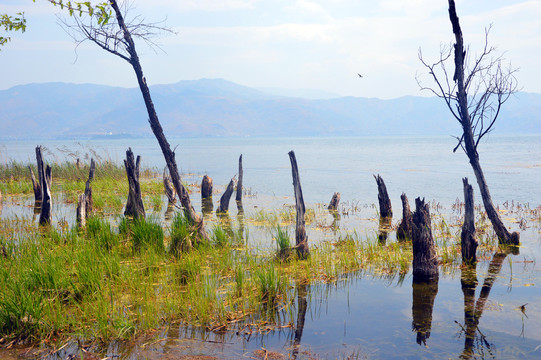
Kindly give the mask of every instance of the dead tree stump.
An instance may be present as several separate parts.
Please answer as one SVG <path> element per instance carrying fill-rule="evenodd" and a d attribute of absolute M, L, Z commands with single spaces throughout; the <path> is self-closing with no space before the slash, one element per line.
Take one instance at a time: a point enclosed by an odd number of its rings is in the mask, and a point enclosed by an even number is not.
<path fill-rule="evenodd" d="M 202 199 L 212 197 L 213 188 L 213 184 L 212 179 L 208 175 L 204 175 L 201 186 L 201 193 Z"/>
<path fill-rule="evenodd" d="M 38 180 L 36 180 L 36 179 L 31 166 L 29 164 L 28 169 L 29 169 L 35 197 L 35 201 L 36 203 L 41 202 L 41 183 L 38 178 Z M 38 169 L 38 176 L 39 178 L 40 171 L 39 166 Z"/>
<path fill-rule="evenodd" d="M 478 242 L 475 238 L 476 231 L 475 226 L 474 203 L 473 188 L 468 182 L 468 178 L 464 178 L 463 181 L 464 186 L 465 208 L 464 222 L 462 227 L 461 238 L 462 259 L 464 264 L 476 264 L 476 250 L 478 246 Z"/>
<path fill-rule="evenodd" d="M 91 158 L 91 161 L 89 171 L 89 176 L 86 182 L 84 196 L 85 194 L 85 218 L 86 218 L 92 215 L 93 209 L 93 201 L 91 183 L 93 179 L 95 170 L 95 162 L 93 158 Z"/>
<path fill-rule="evenodd" d="M 41 225 L 46 225 L 50 224 L 52 219 L 51 206 L 51 198 L 52 198 L 50 189 L 52 181 L 51 168 L 48 164 L 46 168 L 44 167 L 42 155 L 41 150 L 41 146 L 36 146 L 36 157 L 38 166 L 40 183 L 41 195 L 41 203 L 39 223 Z"/>
<path fill-rule="evenodd" d="M 164 190 L 166 195 L 168 199 L 168 203 L 171 204 L 175 204 L 176 202 L 176 192 L 174 189 L 170 175 L 168 173 L 168 169 L 169 168 L 165 167 L 163 173 L 163 178 Z"/>
<path fill-rule="evenodd" d="M 87 216 L 86 209 L 86 197 L 84 193 L 78 196 L 78 200 L 76 212 L 76 221 L 78 228 L 84 228 L 86 225 L 86 220 Z"/>
<path fill-rule="evenodd" d="M 338 207 L 340 200 L 340 196 L 341 196 L 339 192 L 335 192 L 333 195 L 328 207 L 328 210 L 336 211 L 338 208 Z"/>
<path fill-rule="evenodd" d="M 399 241 L 412 240 L 412 215 L 409 204 L 408 199 L 404 192 L 401 197 L 403 212 L 403 217 L 401 222 L 397 230 L 397 238 Z"/>
<path fill-rule="evenodd" d="M 145 217 L 145 211 L 142 199 L 141 188 L 140 190 L 139 174 L 141 157 L 137 155 L 137 160 L 135 163 L 132 151 L 130 147 L 126 152 L 126 160 L 124 160 L 129 186 L 129 192 L 124 215 L 134 217 L 134 218 Z"/>
<path fill-rule="evenodd" d="M 295 247 L 299 257 L 303 259 L 308 257 L 309 255 L 308 238 L 306 234 L 305 223 L 305 207 L 297 164 L 295 155 L 293 151 L 290 151 L 289 154 L 292 170 L 293 184 L 295 196 L 296 204 L 296 243 Z"/>
<path fill-rule="evenodd" d="M 416 209 L 413 214 L 412 231 L 413 265 L 413 273 L 414 281 L 430 281 L 439 278 L 438 261 L 431 229 L 431 222 L 429 209 L 429 205 L 425 203 L 424 199 L 416 198 Z"/>
<path fill-rule="evenodd" d="M 380 217 L 387 218 L 387 217 L 392 218 L 392 208 L 390 199 L 388 195 L 386 187 L 384 182 L 380 175 L 373 175 L 377 183 L 378 189 L 378 196 L 380 211 Z"/>
<path fill-rule="evenodd" d="M 238 178 L 236 194 L 236 200 L 238 211 L 243 211 L 242 199 L 243 187 L 243 172 L 242 157 L 242 153 L 239 158 L 239 163 Z"/>
<path fill-rule="evenodd" d="M 218 209 L 215 211 L 218 213 L 224 213 L 228 211 L 229 203 L 234 190 L 234 179 L 231 179 L 231 180 L 226 189 L 224 193 L 220 199 L 220 203 Z"/>

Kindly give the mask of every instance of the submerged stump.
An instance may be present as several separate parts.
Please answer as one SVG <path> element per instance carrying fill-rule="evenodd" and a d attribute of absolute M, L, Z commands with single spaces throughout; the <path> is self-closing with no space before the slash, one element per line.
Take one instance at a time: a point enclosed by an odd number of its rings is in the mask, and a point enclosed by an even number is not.
<path fill-rule="evenodd" d="M 204 175 L 202 180 L 201 189 L 201 193 L 202 199 L 206 199 L 207 198 L 212 197 L 213 189 L 213 183 L 212 178 L 207 175 Z"/>
<path fill-rule="evenodd" d="M 237 187 L 236 192 L 236 202 L 238 211 L 241 212 L 243 211 L 242 199 L 243 187 L 243 172 L 242 157 L 242 153 L 239 158 L 238 177 Z"/>
<path fill-rule="evenodd" d="M 52 181 L 51 167 L 48 164 L 45 169 L 44 166 L 41 150 L 41 146 L 37 146 L 35 152 L 36 150 L 36 156 L 39 174 L 40 185 L 41 193 L 41 201 L 39 223 L 41 225 L 46 225 L 50 224 L 52 220 L 51 205 L 51 199 L 52 197 L 50 188 Z"/>
<path fill-rule="evenodd" d="M 296 243 L 295 247 L 299 258 L 305 259 L 309 256 L 308 238 L 307 236 L 305 226 L 305 204 L 303 198 L 298 169 L 295 155 L 293 151 L 290 151 L 289 154 L 292 170 L 293 184 L 296 203 L 296 233 L 295 231 Z"/>
<path fill-rule="evenodd" d="M 234 179 L 231 179 L 224 193 L 220 199 L 220 204 L 217 210 L 216 209 L 216 213 L 224 213 L 228 211 L 229 203 L 234 190 Z"/>
<path fill-rule="evenodd" d="M 462 227 L 461 238 L 462 260 L 464 264 L 476 264 L 476 250 L 478 246 L 478 242 L 475 238 L 476 231 L 475 226 L 474 203 L 473 188 L 468 182 L 468 178 L 464 178 L 463 181 L 464 186 L 465 208 L 464 222 Z"/>
<path fill-rule="evenodd" d="M 340 200 L 341 195 L 339 192 L 335 192 L 332 197 L 328 207 L 328 210 L 336 211 L 338 208 Z"/>
<path fill-rule="evenodd" d="M 143 203 L 139 179 L 140 165 L 141 157 L 137 155 L 137 160 L 135 163 L 133 151 L 129 148 L 126 152 L 126 160 L 124 160 L 129 186 L 129 190 L 128 197 L 124 214 L 126 216 L 130 216 L 136 218 L 145 217 L 145 211 Z"/>
<path fill-rule="evenodd" d="M 385 218 L 392 218 L 393 213 L 392 212 L 392 208 L 390 199 L 384 182 L 379 174 L 374 176 L 375 180 L 376 180 L 378 188 L 378 198 L 380 210 L 380 217 Z"/>
<path fill-rule="evenodd" d="M 399 241 L 412 240 L 412 215 L 409 204 L 408 199 L 404 192 L 401 196 L 402 205 L 403 211 L 403 215 L 402 220 L 397 230 L 397 238 Z"/>
<path fill-rule="evenodd" d="M 430 281 L 439 278 L 438 261 L 431 229 L 431 222 L 429 209 L 429 205 L 425 203 L 424 199 L 416 198 L 416 209 L 413 214 L 412 231 L 413 265 L 413 275 L 414 281 Z"/>

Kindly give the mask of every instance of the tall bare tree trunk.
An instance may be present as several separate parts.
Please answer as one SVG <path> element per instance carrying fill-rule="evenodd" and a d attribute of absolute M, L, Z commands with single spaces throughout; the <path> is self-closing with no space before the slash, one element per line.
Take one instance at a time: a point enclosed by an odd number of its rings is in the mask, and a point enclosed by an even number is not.
<path fill-rule="evenodd" d="M 171 178 L 176 191 L 179 196 L 186 217 L 190 222 L 195 227 L 200 239 L 207 241 L 209 239 L 203 225 L 203 220 L 195 211 L 192 205 L 187 189 L 183 186 L 176 162 L 175 155 L 170 146 L 164 134 L 152 101 L 149 89 L 144 76 L 137 53 L 135 49 L 135 44 L 125 22 L 116 0 L 110 0 L 110 3 L 115 13 L 119 26 L 122 30 L 130 57 L 130 62 L 136 75 L 138 82 L 146 107 L 148 113 L 150 126 L 160 146 L 170 173 Z"/>
<path fill-rule="evenodd" d="M 295 154 L 292 150 L 289 154 L 292 170 L 293 184 L 296 203 L 296 245 L 295 247 L 300 258 L 307 258 L 309 255 L 308 238 L 306 234 L 305 223 L 305 207 L 297 164 Z"/>
<path fill-rule="evenodd" d="M 470 114 L 468 108 L 468 100 L 465 85 L 464 72 L 465 52 L 462 33 L 456 11 L 454 0 L 449 0 L 449 15 L 456 41 L 454 48 L 455 74 L 453 78 L 457 85 L 458 108 L 460 116 L 460 122 L 463 129 L 463 139 L 466 153 L 477 180 L 484 206 L 488 216 L 499 239 L 499 243 L 518 245 L 519 241 L 519 235 L 516 231 L 511 235 L 501 220 L 499 215 L 492 201 L 488 186 L 480 164 L 471 122 Z"/>

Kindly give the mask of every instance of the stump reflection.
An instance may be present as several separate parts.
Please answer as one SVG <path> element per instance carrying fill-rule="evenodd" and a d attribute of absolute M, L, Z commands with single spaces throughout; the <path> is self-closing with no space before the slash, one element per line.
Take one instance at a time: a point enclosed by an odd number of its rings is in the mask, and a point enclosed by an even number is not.
<path fill-rule="evenodd" d="M 419 345 L 426 345 L 426 341 L 430 337 L 432 322 L 432 318 L 434 303 L 438 290 L 438 279 L 426 281 L 413 281 L 412 286 L 413 293 L 412 310 L 412 331 L 417 332 L 416 341 Z"/>

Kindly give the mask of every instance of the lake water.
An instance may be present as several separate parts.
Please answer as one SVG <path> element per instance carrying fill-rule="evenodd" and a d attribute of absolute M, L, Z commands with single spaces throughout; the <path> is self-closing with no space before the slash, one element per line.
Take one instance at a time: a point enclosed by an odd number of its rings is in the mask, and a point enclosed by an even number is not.
<path fill-rule="evenodd" d="M 401 277 L 383 277 L 372 274 L 353 274 L 332 284 L 314 284 L 297 290 L 297 312 L 305 301 L 307 305 L 302 328 L 299 335 L 299 315 L 294 327 L 261 335 L 214 334 L 181 327 L 164 330 L 158 336 L 161 340 L 144 347 L 139 344 L 111 344 L 103 355 L 134 359 L 203 354 L 232 359 L 253 357 L 256 351 L 263 348 L 283 354 L 290 358 L 450 359 L 459 358 L 506 359 L 541 359 L 541 265 L 536 260 L 541 257 L 541 208 L 536 218 L 529 219 L 529 227 L 522 229 L 520 254 L 496 255 L 478 261 L 475 288 L 466 286 L 473 278 L 461 273 L 461 269 L 440 272 L 439 282 L 423 287 L 413 283 L 411 273 Z M 174 139 L 169 142 L 176 150 L 178 164 L 183 173 L 196 174 L 189 177 L 198 181 L 203 174 L 209 174 L 222 189 L 237 172 L 239 154 L 243 155 L 244 185 L 255 197 L 246 199 L 245 206 L 251 209 L 294 204 L 290 165 L 288 151 L 295 150 L 306 206 L 328 202 L 335 191 L 341 192 L 343 204 L 358 204 L 361 210 L 357 218 L 342 216 L 341 230 L 350 230 L 362 224 L 361 232 L 377 231 L 376 215 L 377 189 L 373 174 L 380 174 L 385 181 L 394 207 L 395 223 L 401 217 L 400 194 L 405 191 L 413 206 L 413 198 L 420 196 L 443 206 L 444 212 L 451 213 L 451 204 L 463 198 L 462 177 L 468 177 L 473 184 L 477 204 L 480 198 L 473 174 L 463 151 L 451 152 L 457 142 L 450 137 L 398 138 L 236 138 Z M 493 137 L 480 145 L 480 159 L 495 203 L 503 208 L 506 200 L 533 210 L 541 206 L 541 136 Z M 45 158 L 49 161 L 83 159 L 92 152 L 120 164 L 128 147 L 143 158 L 143 166 L 162 169 L 165 164 L 155 139 L 76 141 L 0 142 L 0 161 L 34 162 L 34 147 L 39 144 L 46 146 Z M 471 302 L 480 319 L 477 327 L 465 315 Z M 61 358 L 78 351 L 69 346 L 55 355 Z M 463 333 L 473 329 L 475 335 L 470 343 Z M 519 230 L 518 222 L 504 219 L 512 229 Z M 259 237 L 256 229 L 250 232 L 250 239 Z M 10 216 L 5 204 L 2 216 Z M 314 233 L 308 232 L 311 239 L 318 238 Z M 199 201 L 194 201 L 199 212 Z"/>
<path fill-rule="evenodd" d="M 288 152 L 294 149 L 297 159 L 305 201 L 310 203 L 328 202 L 335 191 L 341 192 L 342 201 L 357 201 L 370 204 L 377 203 L 377 189 L 373 174 L 380 174 L 385 182 L 393 204 L 400 204 L 400 195 L 404 191 L 410 199 L 421 197 L 448 205 L 463 197 L 462 177 L 468 177 L 473 184 L 475 180 L 466 156 L 460 149 L 452 153 L 456 140 L 449 136 L 420 138 L 400 137 L 362 138 L 205 138 L 171 139 L 170 144 L 176 151 L 177 164 L 183 173 L 207 174 L 213 178 L 215 185 L 226 185 L 237 172 L 239 155 L 243 154 L 244 186 L 255 193 L 279 197 L 292 195 L 291 169 Z M 493 137 L 479 146 L 480 160 L 495 203 L 503 203 L 509 199 L 534 206 L 541 205 L 541 136 Z M 36 141 L 0 142 L 0 162 L 14 160 L 34 163 L 34 147 L 39 144 L 46 147 L 45 159 L 49 161 L 73 160 L 77 157 L 84 159 L 93 153 L 121 164 L 127 148 L 131 147 L 134 153 L 142 156 L 142 166 L 161 169 L 166 165 L 156 139 L 120 139 L 115 140 L 69 141 Z"/>

